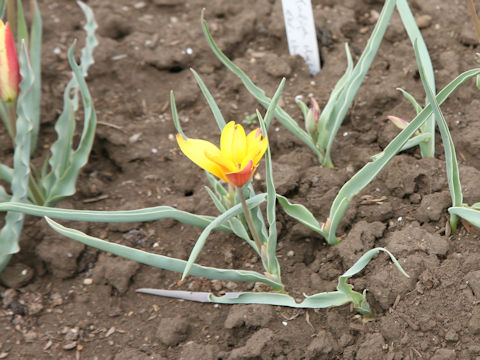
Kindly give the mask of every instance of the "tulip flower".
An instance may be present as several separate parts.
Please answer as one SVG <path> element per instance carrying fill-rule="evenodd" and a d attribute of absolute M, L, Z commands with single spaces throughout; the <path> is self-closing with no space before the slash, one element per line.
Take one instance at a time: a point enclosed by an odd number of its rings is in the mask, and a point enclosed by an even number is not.
<path fill-rule="evenodd" d="M 394 116 L 388 116 L 387 118 L 398 128 L 402 130 L 406 128 L 408 126 L 409 122 L 401 118 Z"/>
<path fill-rule="evenodd" d="M 409 124 L 409 122 L 401 118 L 394 116 L 388 116 L 387 118 L 398 128 L 402 130 L 406 128 Z M 420 131 L 416 131 L 414 134 L 415 136 L 420 135 L 421 132 Z"/>
<path fill-rule="evenodd" d="M 268 145 L 267 139 L 259 128 L 246 135 L 243 127 L 235 122 L 231 121 L 223 129 L 220 140 L 220 148 L 210 142 L 200 139 L 195 139 L 185 138 L 180 134 L 177 135 L 177 141 L 182 152 L 191 160 L 200 167 L 221 179 L 239 188 L 246 184 L 251 178 L 258 166 L 259 162 L 267 149 Z"/>
<path fill-rule="evenodd" d="M 320 108 L 318 103 L 312 96 L 311 99 L 311 107 L 310 107 L 306 117 L 305 118 L 305 127 L 308 133 L 315 139 L 317 138 L 318 134 L 318 128 L 320 113 Z"/>
<path fill-rule="evenodd" d="M 16 99 L 18 94 L 20 79 L 18 58 L 14 39 L 8 21 L 5 25 L 0 19 L 0 96 L 5 103 L 12 104 Z"/>

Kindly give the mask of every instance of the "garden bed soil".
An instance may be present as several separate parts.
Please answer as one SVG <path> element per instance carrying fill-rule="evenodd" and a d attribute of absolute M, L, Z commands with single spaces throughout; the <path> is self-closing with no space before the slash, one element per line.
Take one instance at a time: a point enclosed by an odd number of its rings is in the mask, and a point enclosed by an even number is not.
<path fill-rule="evenodd" d="M 338 232 L 342 242 L 334 247 L 278 210 L 279 242 L 278 255 L 287 292 L 296 298 L 335 289 L 338 277 L 369 249 L 384 246 L 396 256 L 411 278 L 403 277 L 385 255 L 378 255 L 361 274 L 351 280 L 358 292 L 366 289 L 375 317 L 364 320 L 348 305 L 337 308 L 309 310 L 262 305 L 224 305 L 204 304 L 139 294 L 134 289 L 145 287 L 222 292 L 253 289 L 255 285 L 189 277 L 181 287 L 177 285 L 180 275 L 113 256 L 57 235 L 39 218 L 27 217 L 21 240 L 21 249 L 1 275 L 0 358 L 13 359 L 347 359 L 475 359 L 480 357 L 480 248 L 477 230 L 462 226 L 454 235 L 444 231 L 451 201 L 446 181 L 443 148 L 437 135 L 436 159 L 421 159 L 418 148 L 399 155 L 351 204 Z M 200 27 L 200 11 L 206 7 L 206 19 L 219 46 L 271 97 L 282 77 L 288 78 L 281 100 L 282 107 L 301 123 L 302 118 L 293 98 L 313 94 L 322 107 L 346 66 L 344 43 L 348 42 L 356 61 L 363 50 L 383 1 L 313 0 L 324 70 L 312 78 L 301 58 L 288 56 L 280 1 L 125 0 L 89 2 L 99 23 L 98 36 L 100 42 L 88 80 L 98 114 L 97 136 L 88 165 L 80 175 L 77 193 L 57 206 L 78 209 L 115 210 L 167 205 L 198 214 L 218 214 L 203 186 L 208 185 L 203 173 L 178 150 L 169 105 L 169 91 L 174 89 L 184 132 L 192 137 L 218 142 L 219 129 L 189 69 L 196 69 L 209 88 L 227 120 L 240 122 L 259 107 L 238 79 L 222 66 L 209 49 Z M 341 186 L 400 131 L 385 118 L 392 114 L 409 120 L 415 115 L 412 107 L 395 89 L 401 86 L 423 102 L 424 94 L 410 42 L 396 13 L 378 53 L 332 148 L 335 169 L 321 168 L 310 150 L 274 119 L 269 136 L 273 159 L 274 179 L 278 192 L 308 207 L 320 221 L 325 221 L 334 198 Z M 464 70 L 478 67 L 475 34 L 466 1 L 410 1 L 431 53 L 438 90 Z M 71 1 L 39 1 L 44 21 L 43 92 L 41 145 L 33 162 L 41 164 L 55 138 L 54 122 L 62 108 L 61 95 L 70 73 L 65 54 L 74 38 L 83 39 L 81 10 Z M 453 94 L 442 107 L 456 145 L 466 203 L 480 202 L 480 136 L 478 89 L 472 81 Z M 186 260 L 201 230 L 168 220 L 146 223 L 112 224 L 61 222 L 66 225 L 110 241 Z M 211 235 L 197 262 L 204 265 L 261 271 L 261 264 L 249 246 L 231 234 L 217 232 Z M 11 162 L 12 150 L 6 130 L 0 130 L 2 160 Z M 263 165 L 254 178 L 255 189 L 265 190 Z"/>

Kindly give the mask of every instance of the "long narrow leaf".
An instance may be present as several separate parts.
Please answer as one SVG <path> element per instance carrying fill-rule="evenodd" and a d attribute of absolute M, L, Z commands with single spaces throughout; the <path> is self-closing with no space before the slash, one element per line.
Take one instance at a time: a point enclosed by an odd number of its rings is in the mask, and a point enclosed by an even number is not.
<path fill-rule="evenodd" d="M 14 172 L 12 168 L 9 168 L 8 166 L 1 164 L 0 165 L 0 179 L 5 181 L 11 183 L 14 176 Z"/>
<path fill-rule="evenodd" d="M 42 47 L 42 41 L 43 31 L 41 14 L 36 0 L 33 0 L 33 16 L 30 33 L 30 45 L 31 65 L 35 76 L 35 80 L 32 89 L 30 97 L 31 105 L 31 115 L 33 126 L 31 151 L 34 152 L 36 147 L 40 123 L 41 86 L 41 69 Z"/>
<path fill-rule="evenodd" d="M 171 271 L 182 273 L 186 266 L 186 261 L 161 255 L 150 253 L 119 244 L 113 243 L 94 237 L 85 234 L 79 231 L 65 227 L 46 217 L 45 219 L 50 227 L 59 233 L 67 237 L 82 243 L 113 254 L 148 265 Z M 212 279 L 235 281 L 262 282 L 280 291 L 284 286 L 269 279 L 263 275 L 253 271 L 240 270 L 220 269 L 193 264 L 190 270 L 191 275 Z"/>
<path fill-rule="evenodd" d="M 322 235 L 324 238 L 328 238 L 328 233 L 322 229 L 319 223 L 310 211 L 304 206 L 300 204 L 292 204 L 287 198 L 277 194 L 277 199 L 280 205 L 287 214 L 295 219 L 312 230 Z"/>
<path fill-rule="evenodd" d="M 93 52 L 98 43 L 95 36 L 96 23 L 90 8 L 83 3 L 78 2 L 86 18 L 86 23 L 84 27 L 86 34 L 85 46 L 82 50 L 80 65 L 74 60 L 74 43 L 68 51 L 68 60 L 73 72 L 72 77 L 64 92 L 64 109 L 55 126 L 58 138 L 51 148 L 52 155 L 49 161 L 52 171 L 42 182 L 43 188 L 47 194 L 46 205 L 53 205 L 60 200 L 75 193 L 75 183 L 81 168 L 86 164 L 93 142 L 96 126 L 96 116 L 92 100 L 84 78 L 87 74 L 88 69 L 93 62 Z M 75 150 L 72 149 L 72 139 L 75 126 L 75 113 L 78 108 L 78 93 L 80 93 L 83 102 L 84 116 L 83 128 L 79 144 Z"/>
<path fill-rule="evenodd" d="M 369 309 L 365 296 L 352 290 L 352 286 L 345 282 L 351 277 L 362 271 L 369 262 L 378 252 L 383 251 L 387 253 L 395 265 L 404 275 L 408 277 L 395 258 L 389 251 L 383 248 L 375 248 L 366 253 L 345 273 L 338 279 L 339 287 L 338 291 L 320 293 L 305 297 L 303 301 L 299 303 L 292 297 L 287 294 L 280 293 L 252 292 L 239 292 L 227 293 L 223 296 L 216 296 L 207 292 L 196 292 L 173 290 L 152 289 L 146 288 L 138 289 L 137 292 L 142 293 L 166 297 L 175 298 L 199 302 L 230 304 L 264 304 L 297 308 L 326 308 L 340 306 L 353 301 L 356 308 L 363 313 L 363 309 Z"/>
<path fill-rule="evenodd" d="M 64 197 L 74 194 L 76 189 L 75 187 L 76 181 L 82 167 L 88 162 L 88 158 L 93 144 L 96 126 L 96 115 L 92 99 L 84 78 L 82 74 L 82 69 L 76 63 L 74 57 L 74 45 L 70 48 L 68 56 L 69 62 L 75 76 L 82 99 L 84 111 L 84 118 L 83 129 L 79 144 L 69 159 L 68 166 L 57 180 L 55 184 L 51 189 L 46 200 L 46 205 L 53 205 Z"/>
<path fill-rule="evenodd" d="M 176 129 L 178 133 L 182 135 L 184 139 L 188 139 L 188 138 L 184 133 L 179 120 L 178 113 L 175 101 L 174 93 L 172 90 L 170 93 L 170 100 L 172 115 L 173 122 Z"/>
<path fill-rule="evenodd" d="M 338 104 L 332 114 L 333 118 L 329 120 L 327 127 L 328 135 L 328 142 L 325 151 L 325 156 L 323 164 L 326 166 L 331 164 L 331 149 L 337 133 L 352 102 L 377 52 L 393 12 L 395 8 L 396 0 L 386 0 L 374 29 L 362 54 L 352 72 L 345 87 L 342 91 L 338 98 Z"/>
<path fill-rule="evenodd" d="M 403 147 L 423 123 L 433 112 L 430 103 L 411 121 L 409 125 L 398 134 L 387 146 L 379 157 L 373 162 L 369 162 L 359 171 L 342 187 L 334 200 L 330 210 L 330 217 L 332 221 L 327 240 L 330 243 L 336 243 L 336 226 L 333 226 L 333 222 L 338 224 L 351 200 L 375 178 L 378 174 Z M 440 105 L 461 85 L 470 79 L 480 74 L 480 69 L 472 69 L 461 74 L 440 91 L 436 97 L 436 101 Z"/>
<path fill-rule="evenodd" d="M 226 123 L 220 110 L 213 97 L 203 81 L 196 71 L 192 69 L 190 69 L 192 72 L 210 108 L 214 116 L 220 130 L 221 132 L 226 124 Z"/>
<path fill-rule="evenodd" d="M 9 202 L 7 203 L 0 203 L 0 211 L 8 211 L 37 216 L 76 221 L 103 222 L 144 222 L 165 219 L 174 219 L 185 224 L 204 228 L 210 224 L 215 218 L 210 216 L 196 215 L 167 206 L 161 206 L 134 210 L 106 211 L 78 210 L 39 206 L 31 204 L 16 202 Z M 218 230 L 229 231 L 229 227 L 221 226 L 215 229 Z"/>
<path fill-rule="evenodd" d="M 413 47 L 416 41 L 419 53 L 422 59 L 425 73 L 425 80 L 434 94 L 435 94 L 435 82 L 434 71 L 430 56 L 427 47 L 420 31 L 417 25 L 414 17 L 406 0 L 397 0 L 397 8 L 405 28 L 412 44 Z M 423 157 L 433 157 L 435 152 L 435 113 L 425 121 L 422 127 L 422 132 L 430 135 L 430 139 L 428 142 L 420 143 L 420 149 Z"/>
<path fill-rule="evenodd" d="M 24 43 L 27 49 L 29 48 L 28 43 L 29 45 L 29 40 L 28 31 L 26 23 L 25 18 L 22 2 L 21 0 L 17 0 L 17 43 L 19 44 L 19 48 Z"/>
<path fill-rule="evenodd" d="M 397 88 L 410 103 L 411 103 L 415 110 L 417 114 L 422 111 L 422 107 L 421 107 L 413 96 L 405 90 L 401 88 Z"/>
<path fill-rule="evenodd" d="M 455 216 L 461 217 L 473 225 L 479 228 L 480 228 L 480 210 L 464 207 L 450 207 L 448 210 L 452 217 Z"/>
<path fill-rule="evenodd" d="M 457 159 L 454 144 L 447 124 L 432 90 L 427 80 L 423 63 L 422 55 L 416 41 L 414 45 L 415 54 L 418 65 L 419 71 L 423 86 L 425 90 L 427 98 L 433 109 L 441 135 L 445 153 L 447 179 L 453 206 L 460 206 L 463 200 Z M 457 216 L 452 216 L 450 220 L 450 224 L 453 231 L 456 231 Z"/>
<path fill-rule="evenodd" d="M 13 161 L 14 170 L 11 184 L 12 194 L 12 201 L 24 202 L 27 200 L 30 171 L 30 156 L 31 134 L 33 127 L 29 114 L 28 107 L 29 105 L 26 99 L 34 81 L 33 74 L 29 61 L 26 47 L 23 45 L 21 49 L 19 60 L 20 70 L 20 74 L 22 78 L 20 85 L 20 94 L 17 103 L 17 115 L 15 144 L 15 149 Z M 23 225 L 24 215 L 16 212 L 8 212 L 5 218 L 5 224 L 0 232 L 0 257 L 15 253 L 19 251 L 19 247 L 18 243 Z"/>
<path fill-rule="evenodd" d="M 203 247 L 211 231 L 220 226 L 231 218 L 238 215 L 242 213 L 242 208 L 241 204 L 237 204 L 213 220 L 202 232 L 200 236 L 197 240 L 195 245 L 191 252 L 184 270 L 182 276 L 182 280 L 188 275 L 191 268 Z M 249 209 L 257 206 L 265 200 L 265 194 L 259 194 L 254 197 L 247 200 L 247 206 Z"/>
<path fill-rule="evenodd" d="M 278 280 L 280 280 L 280 266 L 276 256 L 277 238 L 277 231 L 275 211 L 276 199 L 276 192 L 274 184 L 270 144 L 267 148 L 265 159 L 266 163 L 266 174 L 267 196 L 267 219 L 269 226 L 269 230 L 267 244 L 267 271 L 274 276 Z M 265 115 L 265 119 L 264 121 L 258 111 L 257 114 L 261 127 L 262 132 L 266 137 L 268 127 L 270 123 L 284 87 L 285 83 L 285 78 L 283 78 L 274 95 Z"/>
<path fill-rule="evenodd" d="M 272 100 L 266 96 L 264 91 L 255 85 L 251 79 L 222 52 L 215 43 L 209 31 L 208 26 L 204 18 L 204 12 L 202 11 L 201 19 L 203 31 L 207 39 L 207 41 L 210 47 L 219 60 L 231 71 L 240 78 L 246 88 L 253 96 L 264 108 L 267 108 Z M 299 138 L 319 156 L 321 155 L 315 145 L 309 134 L 305 131 L 283 110 L 277 106 L 274 116 L 278 120 L 290 131 Z"/>

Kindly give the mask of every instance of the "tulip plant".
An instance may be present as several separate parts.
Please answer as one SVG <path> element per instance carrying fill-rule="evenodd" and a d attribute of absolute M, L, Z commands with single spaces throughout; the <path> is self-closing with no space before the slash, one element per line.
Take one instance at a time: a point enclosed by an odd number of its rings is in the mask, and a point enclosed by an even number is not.
<path fill-rule="evenodd" d="M 298 99 L 297 102 L 304 116 L 306 131 L 302 129 L 292 117 L 279 107 L 275 111 L 274 117 L 291 132 L 306 144 L 317 156 L 321 164 L 326 167 L 333 167 L 331 156 L 331 149 L 337 133 L 358 90 L 378 50 L 395 7 L 398 11 L 412 44 L 417 40 L 419 49 L 424 61 L 427 80 L 431 88 L 435 90 L 434 74 L 427 48 L 406 0 L 386 0 L 377 22 L 364 51 L 354 67 L 353 62 L 348 46 L 346 46 L 347 64 L 347 69 L 334 88 L 327 103 L 321 112 L 317 102 L 312 102 L 311 111 L 308 110 L 308 106 Z M 257 85 L 219 49 L 210 33 L 202 12 L 202 26 L 208 42 L 212 50 L 219 60 L 241 80 L 246 88 L 261 105 L 267 108 L 271 101 Z M 405 146 L 403 150 L 419 144 L 423 157 L 434 157 L 434 151 L 435 119 L 431 116 L 421 127 L 421 134 L 412 138 Z"/>
<path fill-rule="evenodd" d="M 78 3 L 86 18 L 86 43 L 81 55 L 80 64 L 76 63 L 74 57 L 75 44 L 69 49 L 68 58 L 72 71 L 72 77 L 65 89 L 63 110 L 56 123 L 57 140 L 50 148 L 51 154 L 45 161 L 40 171 L 34 167 L 30 160 L 37 144 L 40 120 L 41 80 L 41 55 L 42 23 L 39 9 L 36 0 L 31 0 L 31 26 L 28 30 L 21 1 L 8 0 L 0 3 L 0 13 L 2 17 L 7 7 L 8 23 L 0 22 L 0 116 L 11 137 L 14 149 L 13 168 L 0 163 L 0 178 L 11 185 L 11 195 L 0 185 L 0 199 L 4 202 L 21 202 L 52 206 L 65 197 L 72 195 L 75 191 L 75 183 L 81 169 L 87 162 L 93 142 L 96 125 L 96 118 L 92 100 L 87 88 L 85 80 L 89 66 L 93 63 L 92 53 L 97 44 L 95 33 L 96 25 L 91 9 L 83 3 Z M 19 251 L 18 242 L 23 225 L 23 214 L 16 212 L 8 212 L 5 219 L 5 224 L 0 233 L 0 271 L 6 266 L 12 254 Z M 80 141 L 76 148 L 72 148 L 76 121 L 75 115 L 79 107 L 79 96 L 82 100 L 84 111 L 83 129 Z"/>
<path fill-rule="evenodd" d="M 296 123 L 277 105 L 285 83 L 283 79 L 273 97 L 269 98 L 237 67 L 220 51 L 212 39 L 202 15 L 203 29 L 211 47 L 218 58 L 241 78 L 249 90 L 266 109 L 264 116 L 257 110 L 256 114 L 260 127 L 247 134 L 242 126 L 233 122 L 226 123 L 212 95 L 199 75 L 192 69 L 194 76 L 211 109 L 220 131 L 220 147 L 205 140 L 190 138 L 185 135 L 180 123 L 173 92 L 170 96 L 173 120 L 178 133 L 176 139 L 181 150 L 190 160 L 203 169 L 211 186 L 207 191 L 220 214 L 216 217 L 193 214 L 167 206 L 125 211 L 97 211 L 62 209 L 16 201 L 0 203 L 0 211 L 43 216 L 51 228 L 63 235 L 89 246 L 149 265 L 181 273 L 181 284 L 189 275 L 222 280 L 259 282 L 268 285 L 272 292 L 238 292 L 217 296 L 211 293 L 174 290 L 138 289 L 143 293 L 214 303 L 256 303 L 308 308 L 322 308 L 336 306 L 351 302 L 360 313 L 367 315 L 371 313 L 365 293 L 355 292 L 347 282 L 349 278 L 361 271 L 379 251 L 386 252 L 399 270 L 408 277 L 392 254 L 382 248 L 375 248 L 363 254 L 353 266 L 338 278 L 337 290 L 308 296 L 300 303 L 288 295 L 282 282 L 280 265 L 276 256 L 277 232 L 275 207 L 277 202 L 287 214 L 320 234 L 332 245 L 337 244 L 336 229 L 351 200 L 374 179 L 385 166 L 415 138 L 424 135 L 430 136 L 428 142 L 433 141 L 433 134 L 428 135 L 429 123 L 433 118 L 438 125 L 445 150 L 448 181 L 454 207 L 450 209 L 452 230 L 456 225 L 456 215 L 465 216 L 465 210 L 460 214 L 458 209 L 463 203 L 455 151 L 448 127 L 439 107 L 458 87 L 470 79 L 480 76 L 480 69 L 474 69 L 461 74 L 436 95 L 434 89 L 429 58 L 423 55 L 424 45 L 419 36 L 412 40 L 421 78 L 427 98 L 427 106 L 419 107 L 416 117 L 410 122 L 392 117 L 402 128 L 401 132 L 378 154 L 346 183 L 340 190 L 332 205 L 329 218 L 323 223 L 318 222 L 313 214 L 303 205 L 293 204 L 286 198 L 276 193 L 273 176 L 273 167 L 268 139 L 268 130 L 274 116 L 285 124 Z M 175 219 L 185 224 L 204 228 L 187 260 L 183 260 L 152 253 L 100 239 L 61 225 L 52 219 L 100 222 L 130 222 L 149 221 L 167 218 Z M 246 242 L 259 257 L 264 271 L 224 269 L 200 265 L 195 262 L 213 230 L 232 233 Z M 316 123 L 321 117 L 316 101 L 312 99 L 312 110 L 301 104 L 306 120 L 306 126 L 311 144 L 321 138 L 322 133 L 316 130 Z M 250 180 L 264 156 L 265 162 L 266 193 L 256 194 Z M 346 88 L 348 95 L 357 90 L 345 80 L 334 91 L 338 97 Z M 406 12 L 402 1 L 398 0 L 397 6 L 401 14 Z M 392 11 L 394 2 L 387 0 L 384 9 Z M 349 103 L 349 96 L 343 94 L 343 104 Z M 339 114 L 340 108 L 330 110 L 335 114 Z M 480 216 L 476 219 L 480 225 Z"/>
<path fill-rule="evenodd" d="M 88 211 L 54 208 L 22 203 L 0 203 L 0 210 L 15 211 L 45 217 L 48 224 L 57 232 L 82 243 L 130 259 L 153 266 L 182 273 L 181 283 L 189 275 L 222 280 L 259 282 L 271 286 L 272 292 L 245 292 L 229 293 L 219 297 L 209 293 L 196 293 L 174 290 L 138 289 L 138 292 L 215 303 L 257 303 L 309 308 L 322 308 L 336 306 L 351 302 L 360 313 L 367 315 L 371 313 L 365 294 L 354 291 L 346 280 L 361 271 L 379 251 L 386 252 L 400 271 L 408 277 L 391 253 L 382 248 L 375 248 L 366 253 L 345 273 L 339 279 L 336 291 L 307 296 L 303 302 L 298 303 L 286 293 L 281 278 L 280 265 L 276 256 L 277 233 L 275 207 L 277 197 L 272 174 L 272 163 L 267 133 L 282 90 L 285 83 L 283 79 L 270 104 L 264 117 L 257 111 L 260 127 L 246 134 L 242 126 L 233 122 L 226 123 L 211 94 L 198 74 L 192 70 L 200 88 L 207 100 L 221 132 L 219 147 L 205 140 L 188 138 L 181 127 L 172 91 L 171 98 L 172 116 L 178 132 L 177 141 L 180 148 L 187 157 L 204 170 L 212 188 L 207 190 L 220 214 L 216 217 L 191 214 L 166 206 L 126 211 Z M 172 218 L 189 225 L 203 227 L 202 232 L 186 261 L 148 252 L 103 240 L 63 226 L 55 222 L 53 218 L 81 221 L 110 222 L 133 222 Z M 194 263 L 212 230 L 228 231 L 246 241 L 258 255 L 264 268 L 264 272 L 213 268 Z M 250 180 L 264 154 L 266 159 L 266 175 L 267 193 L 256 195 Z M 266 222 L 259 205 L 266 202 Z"/>

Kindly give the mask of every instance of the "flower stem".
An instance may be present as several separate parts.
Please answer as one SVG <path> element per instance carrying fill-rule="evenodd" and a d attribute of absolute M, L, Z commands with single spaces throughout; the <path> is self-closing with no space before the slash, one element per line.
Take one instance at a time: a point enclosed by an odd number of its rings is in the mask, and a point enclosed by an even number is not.
<path fill-rule="evenodd" d="M 14 0 L 7 0 L 7 20 L 9 23 L 12 32 L 14 39 L 17 33 L 16 24 L 16 1 Z"/>
<path fill-rule="evenodd" d="M 44 206 L 49 204 L 45 204 L 45 199 L 40 189 L 40 188 L 33 175 L 30 172 L 29 183 L 29 188 L 32 199 L 35 205 L 37 205 Z"/>
<path fill-rule="evenodd" d="M 469 0 L 468 2 L 469 8 L 471 12 L 477 34 L 478 39 L 480 40 L 480 25 L 478 17 L 475 8 L 475 4 L 474 6 L 473 0 Z"/>
<path fill-rule="evenodd" d="M 246 221 L 248 225 L 253 238 L 257 247 L 258 252 L 262 257 L 262 245 L 259 236 L 253 223 L 253 219 L 252 219 L 250 211 L 247 206 L 245 196 L 242 188 L 236 187 L 237 191 L 239 194 L 242 207 L 245 217 Z"/>
<path fill-rule="evenodd" d="M 16 102 L 12 103 L 14 104 L 7 104 L 8 116 L 9 118 L 11 134 L 13 142 L 15 143 L 16 131 L 16 122 L 17 118 L 16 109 Z"/>

